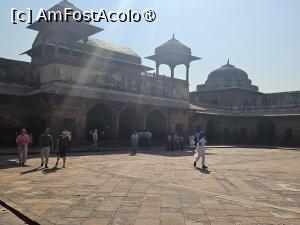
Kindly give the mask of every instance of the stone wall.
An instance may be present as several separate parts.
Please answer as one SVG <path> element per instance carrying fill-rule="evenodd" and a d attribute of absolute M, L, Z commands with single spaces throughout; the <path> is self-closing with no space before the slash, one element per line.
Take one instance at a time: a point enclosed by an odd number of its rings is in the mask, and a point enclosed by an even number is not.
<path fill-rule="evenodd" d="M 222 90 L 211 91 L 203 92 L 205 91 L 199 92 L 191 92 L 190 95 L 190 99 L 191 103 L 198 105 L 208 105 L 218 107 L 227 107 L 225 108 L 233 107 L 237 107 L 252 106 L 256 105 L 257 97 L 261 95 L 261 93 L 248 91 L 247 90 L 237 89 L 226 89 Z"/>
<path fill-rule="evenodd" d="M 206 131 L 210 143 L 235 144 L 263 144 L 270 145 L 268 144 L 300 145 L 300 116 L 257 117 L 247 117 L 229 116 L 213 115 L 194 113 L 190 117 L 190 132 L 194 132 L 201 129 Z"/>
<path fill-rule="evenodd" d="M 190 100 L 193 104 L 200 105 L 206 105 L 210 106 L 230 108 L 231 107 L 256 107 L 261 108 L 272 107 L 276 109 L 276 106 L 281 107 L 300 107 L 300 91 L 283 92 L 275 93 L 267 93 L 253 92 L 240 89 L 226 89 L 222 90 L 207 91 L 195 92 L 190 92 Z"/>
<path fill-rule="evenodd" d="M 34 86 L 38 86 L 39 84 L 39 78 L 33 74 L 31 67 L 31 64 L 27 62 L 20 61 L 8 59 L 0 58 L 0 82 L 11 83 L 15 83 L 23 85 Z"/>

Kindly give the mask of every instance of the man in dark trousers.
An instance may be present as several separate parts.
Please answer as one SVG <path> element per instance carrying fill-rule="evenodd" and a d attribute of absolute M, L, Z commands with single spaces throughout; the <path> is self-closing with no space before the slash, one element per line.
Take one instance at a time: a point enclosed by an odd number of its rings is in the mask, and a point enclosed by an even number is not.
<path fill-rule="evenodd" d="M 46 128 L 44 132 L 40 137 L 41 153 L 41 168 L 45 163 L 45 168 L 48 168 L 48 164 L 50 152 L 53 148 L 53 140 L 51 135 L 50 134 L 50 129 L 48 128 Z"/>

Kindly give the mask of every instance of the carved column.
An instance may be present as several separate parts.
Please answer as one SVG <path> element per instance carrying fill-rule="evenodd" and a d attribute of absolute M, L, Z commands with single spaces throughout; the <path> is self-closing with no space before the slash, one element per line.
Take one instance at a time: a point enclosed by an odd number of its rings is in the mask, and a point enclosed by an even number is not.
<path fill-rule="evenodd" d="M 141 131 L 146 130 L 146 112 L 144 109 L 142 112 L 141 110 L 140 121 L 140 129 Z"/>
<path fill-rule="evenodd" d="M 146 115 L 147 114 L 143 113 L 142 118 L 142 130 L 146 130 Z"/>
<path fill-rule="evenodd" d="M 156 62 L 156 75 L 159 75 L 159 71 L 160 63 L 158 62 Z"/>
<path fill-rule="evenodd" d="M 119 123 L 120 115 L 120 111 L 115 112 L 117 111 L 115 111 L 114 116 L 114 125 L 113 123 L 114 127 L 114 138 L 116 141 L 119 140 Z"/>
<path fill-rule="evenodd" d="M 188 62 L 186 65 L 186 83 L 189 84 L 189 71 L 190 65 Z"/>
<path fill-rule="evenodd" d="M 173 65 L 169 65 L 171 72 L 171 78 L 174 78 L 174 72 L 175 66 Z"/>
<path fill-rule="evenodd" d="M 77 120 L 77 127 L 76 132 L 77 130 L 77 135 L 78 141 L 82 142 L 85 141 L 86 141 L 88 131 L 87 130 L 87 115 L 84 111 L 82 114 L 80 114 Z"/>

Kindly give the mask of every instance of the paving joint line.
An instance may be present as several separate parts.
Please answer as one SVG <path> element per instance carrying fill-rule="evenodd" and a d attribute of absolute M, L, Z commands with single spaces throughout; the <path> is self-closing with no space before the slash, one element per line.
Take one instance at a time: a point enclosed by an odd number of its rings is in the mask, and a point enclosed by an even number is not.
<path fill-rule="evenodd" d="M 127 175 L 121 174 L 114 172 L 110 172 L 106 171 L 106 172 L 120 176 L 127 177 L 129 177 L 146 181 L 154 183 L 156 183 L 161 186 L 166 185 L 164 186 L 179 187 L 185 189 L 192 190 L 192 191 L 204 193 L 216 198 L 222 199 L 239 203 L 243 205 L 250 205 L 255 207 L 270 208 L 285 211 L 292 213 L 300 214 L 300 209 L 294 209 L 282 207 L 276 205 L 260 202 L 255 202 L 239 198 L 240 197 L 227 196 L 223 194 L 218 193 L 199 189 L 195 189 L 181 185 L 172 183 L 159 184 L 159 180 L 147 180 L 137 176 Z"/>
<path fill-rule="evenodd" d="M 5 199 L 5 201 L 2 197 L 3 200 L 0 200 L 0 205 L 7 209 L 8 210 L 21 220 L 27 224 L 32 225 L 39 225 L 41 224 L 36 221 L 35 221 L 28 216 L 27 217 L 28 213 L 21 212 L 24 210 L 17 209 L 9 200 Z"/>

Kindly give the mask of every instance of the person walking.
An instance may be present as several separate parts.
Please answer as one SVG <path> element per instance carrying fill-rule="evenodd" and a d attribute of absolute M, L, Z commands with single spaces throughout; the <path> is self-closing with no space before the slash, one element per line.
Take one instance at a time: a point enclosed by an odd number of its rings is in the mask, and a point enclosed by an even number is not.
<path fill-rule="evenodd" d="M 53 140 L 51 135 L 50 134 L 50 129 L 48 128 L 46 128 L 44 132 L 40 137 L 41 155 L 41 168 L 44 164 L 46 169 L 47 167 L 48 169 L 48 163 L 49 159 L 50 151 L 53 150 Z"/>
<path fill-rule="evenodd" d="M 183 134 L 179 134 L 181 135 L 177 138 L 179 138 L 179 146 L 181 151 L 183 151 L 184 147 L 184 139 Z"/>
<path fill-rule="evenodd" d="M 59 162 L 60 158 L 63 158 L 63 168 L 66 168 L 65 163 L 66 165 L 66 158 L 68 146 L 68 141 L 69 143 L 68 137 L 68 133 L 65 131 L 64 130 L 58 139 L 56 145 L 57 151 L 58 149 L 57 157 L 57 161 L 55 165 L 55 169 L 57 167 Z"/>
<path fill-rule="evenodd" d="M 175 145 L 175 133 L 172 133 L 171 138 L 171 151 L 174 151 Z"/>
<path fill-rule="evenodd" d="M 29 137 L 26 133 L 26 130 L 24 128 L 21 130 L 21 134 L 18 135 L 16 139 L 16 142 L 18 146 L 18 156 L 20 165 L 24 165 L 26 164 L 27 156 L 28 147 L 29 141 Z"/>
<path fill-rule="evenodd" d="M 193 147 L 194 145 L 194 135 L 190 134 L 189 137 L 189 143 L 190 147 Z"/>
<path fill-rule="evenodd" d="M 70 151 L 72 136 L 72 132 L 67 130 L 68 129 L 64 129 L 64 131 L 66 135 L 68 141 L 68 145 L 67 149 L 68 153 Z"/>
<path fill-rule="evenodd" d="M 136 132 L 133 132 L 132 136 L 131 134 L 131 141 L 132 151 L 131 155 L 136 155 L 136 151 L 138 146 L 138 138 L 139 138 L 137 133 Z"/>
<path fill-rule="evenodd" d="M 207 169 L 208 168 L 205 164 L 205 152 L 206 154 L 205 144 L 207 141 L 205 136 L 205 132 L 204 131 L 200 131 L 197 139 L 197 146 L 195 152 L 196 150 L 197 157 L 195 161 L 194 162 L 194 167 L 196 167 L 196 165 L 199 159 L 202 157 L 202 167 L 203 169 Z"/>
<path fill-rule="evenodd" d="M 171 146 L 172 138 L 170 132 L 167 136 L 167 142 L 166 149 L 167 151 L 171 151 Z"/>
<path fill-rule="evenodd" d="M 95 129 L 92 135 L 92 139 L 93 143 L 91 147 L 92 150 L 97 150 L 98 146 L 98 131 L 99 130 Z"/>

